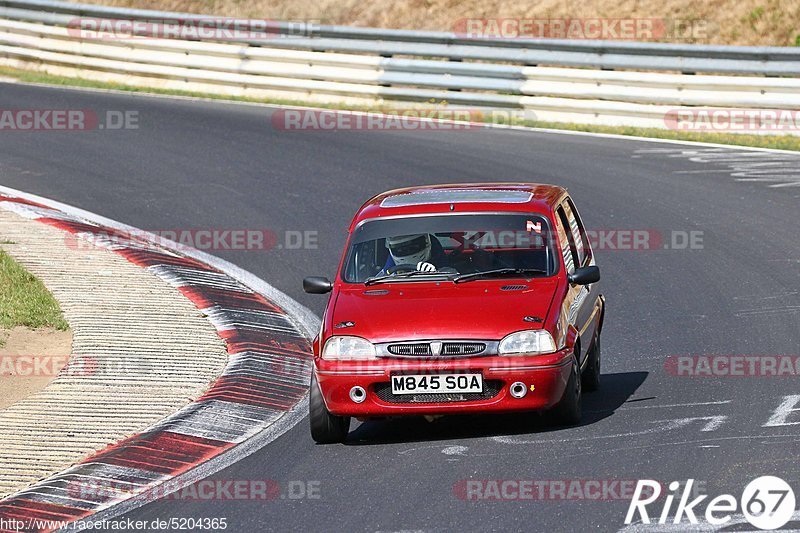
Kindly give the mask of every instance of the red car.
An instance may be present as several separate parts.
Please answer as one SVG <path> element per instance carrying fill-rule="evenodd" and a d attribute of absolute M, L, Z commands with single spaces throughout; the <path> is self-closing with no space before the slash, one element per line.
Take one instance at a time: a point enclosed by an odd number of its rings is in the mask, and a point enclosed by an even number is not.
<path fill-rule="evenodd" d="M 389 191 L 372 198 L 357 212 L 350 226 L 348 240 L 335 281 L 313 276 L 303 280 L 306 293 L 331 293 L 320 332 L 313 345 L 315 366 L 310 387 L 310 424 L 313 439 L 320 443 L 344 442 L 353 416 L 362 419 L 407 415 L 434 415 L 549 410 L 561 424 L 578 424 L 581 418 L 581 391 L 597 389 L 600 379 L 600 339 L 606 304 L 598 289 L 599 273 L 579 214 L 565 188 L 551 185 L 506 183 L 426 186 Z"/>

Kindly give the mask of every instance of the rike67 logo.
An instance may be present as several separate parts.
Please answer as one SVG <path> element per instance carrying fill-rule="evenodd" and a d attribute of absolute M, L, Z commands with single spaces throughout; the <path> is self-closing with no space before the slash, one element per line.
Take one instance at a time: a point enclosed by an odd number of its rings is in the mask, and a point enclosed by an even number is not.
<path fill-rule="evenodd" d="M 698 509 L 710 496 L 693 494 L 694 479 L 690 479 L 685 483 L 674 481 L 668 485 L 668 492 L 663 494 L 662 485 L 654 480 L 639 480 L 637 485 L 625 519 L 625 524 L 631 524 L 637 515 L 642 524 L 657 523 L 663 525 L 670 523 L 686 529 L 687 523 L 697 525 L 703 523 L 698 518 L 699 513 L 705 520 L 705 525 L 716 527 L 734 524 L 735 514 L 743 518 L 751 525 L 762 530 L 774 530 L 782 527 L 790 521 L 795 513 L 796 503 L 795 495 L 790 485 L 782 479 L 774 476 L 762 476 L 752 481 L 746 486 L 738 500 L 733 495 L 723 494 L 715 497 L 706 503 L 704 514 Z M 662 509 L 648 509 L 648 506 L 660 500 L 664 496 Z"/>

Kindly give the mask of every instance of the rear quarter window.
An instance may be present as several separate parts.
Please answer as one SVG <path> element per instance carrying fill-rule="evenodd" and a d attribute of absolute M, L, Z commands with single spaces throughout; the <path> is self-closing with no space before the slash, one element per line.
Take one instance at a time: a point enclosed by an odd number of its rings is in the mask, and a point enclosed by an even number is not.
<path fill-rule="evenodd" d="M 559 206 L 556 211 L 556 225 L 559 245 L 564 261 L 565 266 L 568 274 L 574 273 L 577 261 L 577 251 L 572 233 L 568 230 L 569 224 L 563 206 Z"/>
<path fill-rule="evenodd" d="M 578 213 L 574 206 L 572 200 L 568 197 L 563 205 L 570 233 L 575 243 L 577 262 L 578 266 L 584 266 L 588 263 L 591 256 L 591 250 L 585 229 Z"/>

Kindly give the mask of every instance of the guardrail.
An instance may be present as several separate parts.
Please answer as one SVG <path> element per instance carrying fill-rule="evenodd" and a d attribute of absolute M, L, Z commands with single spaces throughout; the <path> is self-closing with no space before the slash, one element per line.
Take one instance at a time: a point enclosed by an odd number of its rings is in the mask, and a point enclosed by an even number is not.
<path fill-rule="evenodd" d="M 800 103 L 800 49 L 769 47 L 697 46 L 650 43 L 590 41 L 471 39 L 452 33 L 309 25 L 280 22 L 238 22 L 255 28 L 244 38 L 219 41 L 169 39 L 140 36 L 123 39 L 92 38 L 78 28 L 80 19 L 205 22 L 216 17 L 76 4 L 50 0 L 0 0 L 0 64 L 43 70 L 47 72 L 121 83 L 202 92 L 325 103 L 378 104 L 392 102 L 401 106 L 428 104 L 521 110 L 540 120 L 665 128 L 665 115 L 688 106 L 797 110 Z"/>

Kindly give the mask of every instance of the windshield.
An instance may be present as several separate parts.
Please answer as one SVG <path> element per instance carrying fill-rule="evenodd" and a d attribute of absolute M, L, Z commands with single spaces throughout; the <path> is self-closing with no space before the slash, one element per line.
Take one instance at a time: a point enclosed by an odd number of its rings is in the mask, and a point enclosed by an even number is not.
<path fill-rule="evenodd" d="M 375 282 L 378 277 L 394 281 L 414 281 L 494 271 L 502 277 L 515 277 L 552 276 L 557 268 L 555 258 L 548 239 L 549 227 L 546 219 L 539 215 L 515 214 L 468 214 L 413 217 L 369 221 L 359 226 L 352 235 L 349 250 L 342 274 L 343 281 L 350 283 Z"/>

